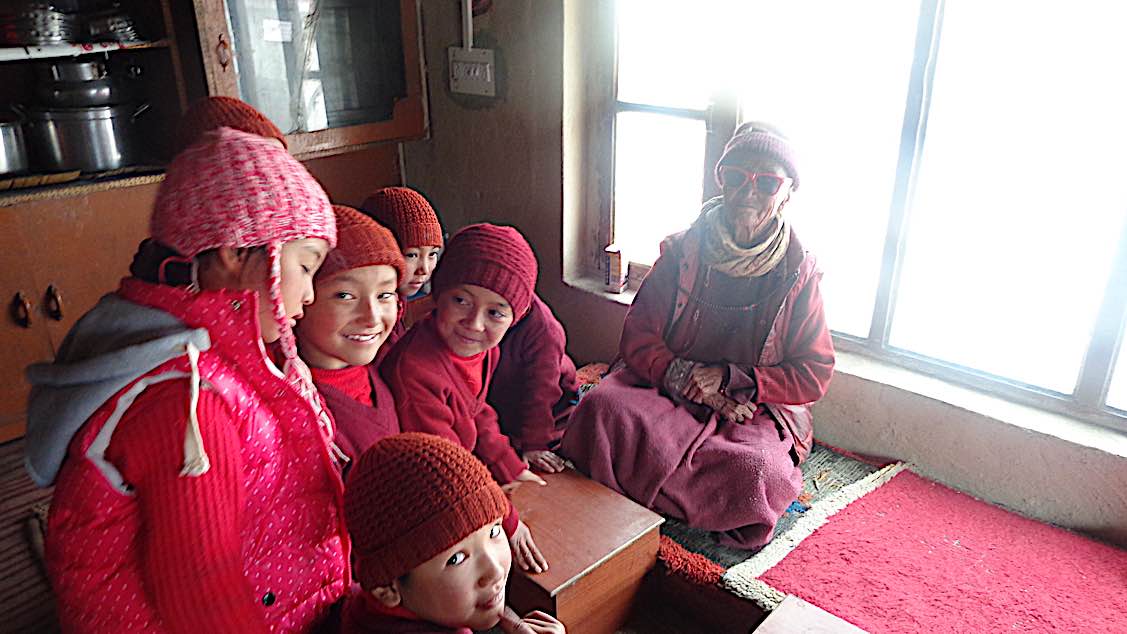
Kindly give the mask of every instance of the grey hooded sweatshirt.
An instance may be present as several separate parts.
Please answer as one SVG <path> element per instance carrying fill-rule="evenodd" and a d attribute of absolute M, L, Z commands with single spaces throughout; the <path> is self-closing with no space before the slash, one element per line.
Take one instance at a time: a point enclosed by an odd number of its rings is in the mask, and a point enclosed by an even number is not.
<path fill-rule="evenodd" d="M 184 355 L 189 342 L 202 351 L 210 348 L 210 336 L 205 328 L 190 328 L 169 313 L 130 302 L 113 293 L 102 297 L 98 304 L 75 324 L 64 340 L 53 363 L 36 363 L 27 368 L 26 375 L 32 387 L 28 404 L 25 465 L 32 480 L 40 486 L 50 486 L 55 481 L 72 439 L 90 417 L 108 400 L 123 388 L 171 359 Z"/>

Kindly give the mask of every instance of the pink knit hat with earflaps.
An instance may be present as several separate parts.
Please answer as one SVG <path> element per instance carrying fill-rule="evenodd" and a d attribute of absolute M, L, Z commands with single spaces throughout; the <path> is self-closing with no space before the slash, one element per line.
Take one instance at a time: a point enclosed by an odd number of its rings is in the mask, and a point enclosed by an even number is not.
<path fill-rule="evenodd" d="M 221 247 L 242 248 L 266 246 L 269 264 L 269 301 L 281 334 L 280 343 L 285 360 L 284 370 L 288 379 L 313 406 L 331 440 L 332 428 L 306 368 L 297 355 L 293 332 L 289 325 L 280 291 L 280 251 L 284 243 L 303 238 L 323 238 L 333 248 L 337 241 L 336 222 L 328 196 L 305 168 L 284 149 L 262 137 L 225 127 L 207 133 L 198 141 L 175 157 L 158 192 L 150 222 L 151 238 L 177 251 L 186 260 L 192 260 L 203 252 Z"/>

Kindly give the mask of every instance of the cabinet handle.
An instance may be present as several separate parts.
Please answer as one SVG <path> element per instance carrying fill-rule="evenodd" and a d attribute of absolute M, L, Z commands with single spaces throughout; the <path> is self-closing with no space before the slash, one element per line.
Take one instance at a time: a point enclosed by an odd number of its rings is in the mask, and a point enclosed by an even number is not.
<path fill-rule="evenodd" d="M 45 294 L 46 304 L 45 308 L 49 317 L 57 321 L 61 321 L 63 317 L 63 311 L 62 300 L 57 288 L 53 285 L 49 285 Z"/>
<path fill-rule="evenodd" d="M 226 34 L 222 33 L 218 36 L 218 42 L 215 48 L 217 60 L 223 72 L 226 72 L 231 62 L 230 46 L 227 40 Z"/>
<path fill-rule="evenodd" d="M 10 312 L 13 319 L 18 325 L 24 328 L 30 328 L 31 324 L 32 305 L 22 291 L 18 291 L 13 298 L 10 307 Z"/>

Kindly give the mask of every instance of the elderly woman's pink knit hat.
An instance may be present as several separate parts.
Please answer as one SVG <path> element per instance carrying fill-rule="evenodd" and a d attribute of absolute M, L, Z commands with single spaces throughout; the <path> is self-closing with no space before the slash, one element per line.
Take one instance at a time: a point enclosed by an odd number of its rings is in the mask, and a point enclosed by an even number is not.
<path fill-rule="evenodd" d="M 270 265 L 269 300 L 281 334 L 280 342 L 289 376 L 294 368 L 300 369 L 293 334 L 286 317 L 280 290 L 280 251 L 283 243 L 303 238 L 323 238 L 334 248 L 337 235 L 335 218 L 328 196 L 303 165 L 282 148 L 262 137 L 224 127 L 207 133 L 174 159 L 158 192 L 150 223 L 151 236 L 189 260 L 206 251 L 222 247 L 240 248 L 266 246 Z"/>

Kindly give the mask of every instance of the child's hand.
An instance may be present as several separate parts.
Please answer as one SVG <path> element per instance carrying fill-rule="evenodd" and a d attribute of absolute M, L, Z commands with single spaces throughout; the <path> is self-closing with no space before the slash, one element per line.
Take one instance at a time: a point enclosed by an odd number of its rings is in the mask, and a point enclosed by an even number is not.
<path fill-rule="evenodd" d="M 506 494 L 510 494 L 523 482 L 533 482 L 545 487 L 548 483 L 528 469 L 525 469 L 510 482 L 501 486 L 501 488 Z"/>
<path fill-rule="evenodd" d="M 564 460 L 558 455 L 551 451 L 545 450 L 525 451 L 520 457 L 534 469 L 547 473 L 557 473 L 564 470 L 565 466 Z"/>
<path fill-rule="evenodd" d="M 546 571 L 548 567 L 548 563 L 534 542 L 530 530 L 523 521 L 519 521 L 515 532 L 509 539 L 510 547 L 516 558 L 519 566 L 527 572 L 538 573 Z"/>
<path fill-rule="evenodd" d="M 519 617 L 507 606 L 504 615 L 499 625 L 505 634 L 566 634 L 566 630 L 562 623 L 547 613 L 538 610 L 529 613 L 523 618 Z"/>

